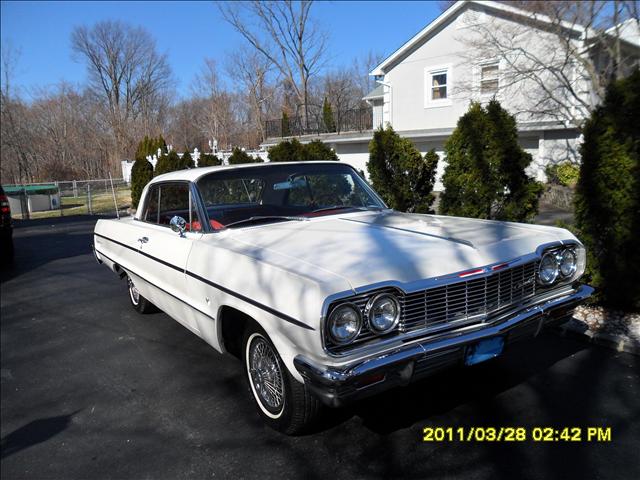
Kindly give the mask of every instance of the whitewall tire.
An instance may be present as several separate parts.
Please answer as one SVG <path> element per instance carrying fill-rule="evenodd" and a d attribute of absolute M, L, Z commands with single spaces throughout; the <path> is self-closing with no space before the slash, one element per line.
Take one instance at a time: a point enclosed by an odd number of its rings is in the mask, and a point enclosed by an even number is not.
<path fill-rule="evenodd" d="M 133 308 L 139 313 L 144 314 L 156 312 L 157 310 L 153 304 L 140 294 L 133 281 L 131 277 L 127 275 L 127 285 L 128 289 L 129 299 Z"/>
<path fill-rule="evenodd" d="M 267 424 L 276 430 L 290 435 L 302 433 L 312 424 L 320 410 L 320 402 L 310 393 L 305 385 L 297 381 L 290 373 L 283 363 L 276 349 L 264 331 L 258 325 L 250 324 L 245 333 L 243 341 L 243 363 L 250 392 L 260 415 Z"/>

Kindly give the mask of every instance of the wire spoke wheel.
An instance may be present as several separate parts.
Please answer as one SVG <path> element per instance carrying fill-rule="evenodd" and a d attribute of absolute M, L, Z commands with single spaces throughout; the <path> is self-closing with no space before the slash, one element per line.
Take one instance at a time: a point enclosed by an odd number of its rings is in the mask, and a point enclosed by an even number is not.
<path fill-rule="evenodd" d="M 282 410 L 284 403 L 284 380 L 276 354 L 270 344 L 262 336 L 257 336 L 253 338 L 249 347 L 249 356 L 248 361 L 249 373 L 253 388 L 256 395 L 265 408 L 272 413 L 277 413 Z"/>

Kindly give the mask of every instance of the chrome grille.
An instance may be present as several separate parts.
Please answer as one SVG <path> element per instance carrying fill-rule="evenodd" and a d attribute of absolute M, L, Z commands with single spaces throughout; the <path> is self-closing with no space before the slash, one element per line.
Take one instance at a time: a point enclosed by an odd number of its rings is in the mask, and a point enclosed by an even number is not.
<path fill-rule="evenodd" d="M 535 278 L 537 261 L 503 270 L 481 278 L 462 281 L 406 295 L 404 299 L 404 307 L 399 329 L 404 332 L 445 324 L 473 323 L 474 320 L 481 321 L 488 316 L 506 307 L 535 295 L 536 283 Z"/>
<path fill-rule="evenodd" d="M 364 316 L 365 306 L 372 295 L 387 291 L 395 294 L 399 300 L 402 313 L 398 329 L 384 337 L 421 330 L 441 330 L 482 322 L 488 317 L 512 305 L 536 295 L 536 273 L 538 262 L 534 261 L 518 266 L 504 269 L 480 278 L 464 280 L 408 294 L 404 294 L 395 288 L 387 288 L 337 301 L 332 307 L 344 301 L 352 302 L 358 306 L 363 316 L 363 325 L 359 336 L 349 345 L 332 345 L 328 340 L 327 349 L 333 353 L 344 352 L 375 338 L 380 338 L 370 330 Z"/>

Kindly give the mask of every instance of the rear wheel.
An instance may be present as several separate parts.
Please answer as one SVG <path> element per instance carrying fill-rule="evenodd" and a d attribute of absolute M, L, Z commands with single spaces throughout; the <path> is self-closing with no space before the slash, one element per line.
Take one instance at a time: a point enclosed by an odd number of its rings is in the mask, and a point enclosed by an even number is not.
<path fill-rule="evenodd" d="M 265 333 L 258 327 L 250 325 L 245 334 L 243 344 L 243 359 L 250 390 L 257 405 L 259 414 L 268 425 L 278 431 L 291 435 L 304 432 L 312 423 L 320 409 L 320 402 L 310 394 L 306 386 L 295 379 L 284 365 L 274 346 Z"/>
<path fill-rule="evenodd" d="M 154 312 L 156 310 L 155 306 L 139 293 L 133 281 L 130 276 L 127 276 L 128 289 L 130 301 L 133 307 L 138 313 L 145 314 Z"/>

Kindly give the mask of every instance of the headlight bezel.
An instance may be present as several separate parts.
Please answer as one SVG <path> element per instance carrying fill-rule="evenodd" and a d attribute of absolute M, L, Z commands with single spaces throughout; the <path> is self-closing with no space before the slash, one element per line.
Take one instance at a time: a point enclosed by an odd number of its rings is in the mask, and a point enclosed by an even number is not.
<path fill-rule="evenodd" d="M 571 278 L 576 274 L 578 267 L 578 256 L 575 250 L 571 248 L 565 248 L 558 256 L 559 272 L 561 276 L 565 279 Z M 573 264 L 571 269 L 569 273 L 565 273 L 563 270 L 564 259 L 567 254 L 573 255 Z"/>
<path fill-rule="evenodd" d="M 365 307 L 364 315 L 367 321 L 369 329 L 376 335 L 384 335 L 391 332 L 396 329 L 400 321 L 402 310 L 400 302 L 396 295 L 389 292 L 381 292 L 371 297 Z M 372 316 L 372 312 L 377 302 L 378 302 L 386 298 L 390 299 L 395 306 L 396 312 L 393 322 L 386 329 L 380 329 L 375 326 Z"/>
<path fill-rule="evenodd" d="M 335 305 L 331 310 L 327 318 L 327 323 L 326 332 L 328 336 L 335 345 L 342 346 L 348 345 L 357 339 L 362 329 L 363 323 L 364 323 L 362 313 L 360 309 L 355 303 L 349 302 L 342 302 Z M 349 339 L 343 340 L 336 337 L 333 332 L 333 327 L 335 320 L 335 316 L 339 310 L 344 308 L 351 308 L 356 314 L 358 319 L 357 328 L 354 333 Z"/>
<path fill-rule="evenodd" d="M 538 283 L 544 287 L 548 287 L 553 285 L 557 280 L 560 275 L 560 268 L 558 260 L 557 251 L 546 251 L 542 256 L 539 263 L 537 271 L 537 279 Z M 543 267 L 546 261 L 550 261 L 555 266 L 552 278 L 549 280 L 545 280 L 542 275 Z"/>
<path fill-rule="evenodd" d="M 563 245 L 555 245 L 544 250 L 541 255 L 537 270 L 536 279 L 538 284 L 543 288 L 549 288 L 577 281 L 583 275 L 586 265 L 586 250 L 580 243 L 568 243 Z M 542 269 L 545 259 L 552 259 L 556 266 L 556 273 L 554 279 L 549 282 L 543 280 L 540 273 Z M 563 272 L 563 262 L 568 252 L 573 256 L 574 263 L 569 272 Z"/>

